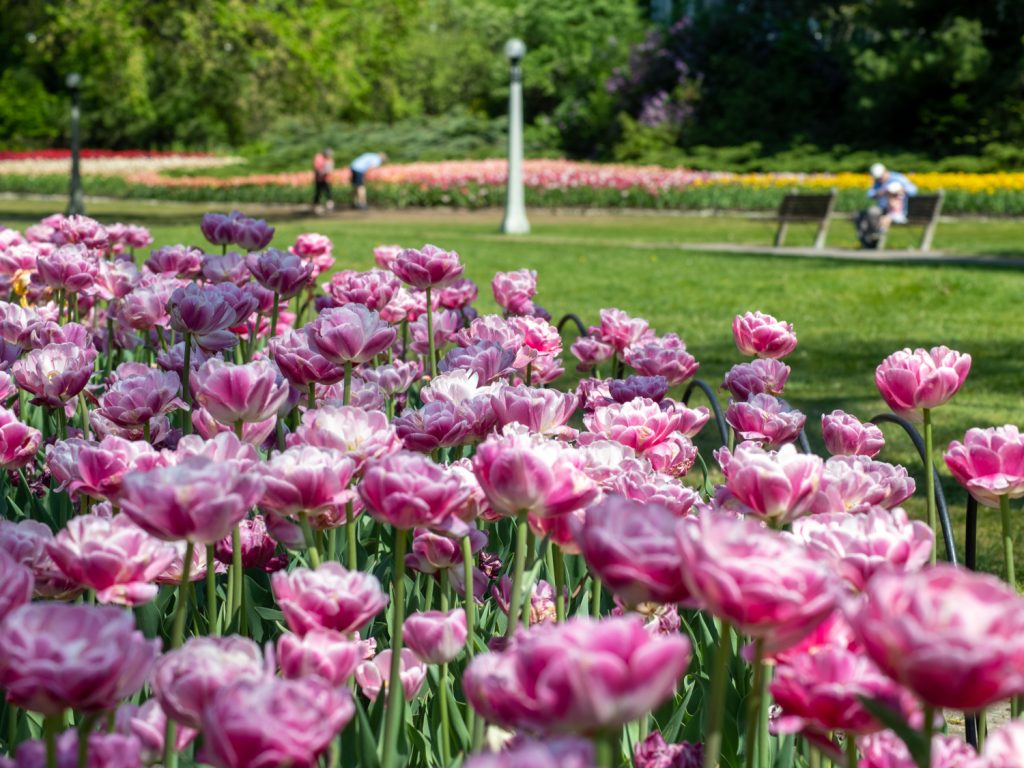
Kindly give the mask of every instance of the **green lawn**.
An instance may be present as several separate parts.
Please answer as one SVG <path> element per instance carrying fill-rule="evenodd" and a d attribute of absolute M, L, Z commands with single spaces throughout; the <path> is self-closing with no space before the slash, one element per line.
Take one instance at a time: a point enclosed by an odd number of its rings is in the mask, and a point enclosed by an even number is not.
<path fill-rule="evenodd" d="M 947 345 L 973 355 L 974 367 L 961 394 L 936 412 L 936 445 L 943 446 L 970 427 L 1020 423 L 1024 377 L 1016 310 L 1024 293 L 1024 273 L 1007 268 L 861 263 L 773 256 L 685 252 L 670 246 L 672 242 L 727 241 L 764 244 L 771 241 L 772 222 L 724 217 L 662 217 L 643 215 L 532 215 L 533 236 L 511 238 L 495 236 L 501 213 L 389 212 L 357 216 L 347 213 L 320 219 L 263 211 L 278 227 L 277 246 L 286 247 L 300 232 L 319 231 L 334 239 L 340 268 L 367 268 L 372 265 L 371 247 L 384 242 L 417 246 L 427 242 L 458 251 L 481 289 L 480 311 L 494 310 L 488 284 L 494 271 L 528 267 L 539 272 L 539 301 L 556 317 L 575 311 L 588 323 L 597 321 L 597 309 L 613 305 L 648 319 L 659 332 L 677 331 L 701 363 L 700 376 L 717 387 L 725 370 L 740 360 L 731 340 L 730 319 L 740 311 L 759 309 L 793 322 L 801 343 L 787 362 L 794 368 L 786 397 L 809 416 L 808 432 L 813 444 L 820 445 L 819 413 L 840 407 L 865 419 L 885 409 L 872 380 L 875 366 L 889 353 L 904 346 Z M 105 221 L 120 218 L 150 225 L 159 244 L 202 241 L 197 224 L 201 206 L 110 203 L 91 206 L 90 213 Z M 940 225 L 936 247 L 968 251 L 1024 254 L 1024 221 L 956 221 Z M 996 513 L 983 510 L 979 558 L 992 571 L 1002 567 Z M 0 222 L 21 227 L 52 209 L 42 202 L 0 200 Z M 881 458 L 908 464 L 921 479 L 906 439 L 887 427 L 892 443 Z M 958 542 L 962 549 L 964 496 L 950 479 L 946 487 L 954 503 Z M 836 222 L 834 243 L 841 244 L 845 229 Z"/>

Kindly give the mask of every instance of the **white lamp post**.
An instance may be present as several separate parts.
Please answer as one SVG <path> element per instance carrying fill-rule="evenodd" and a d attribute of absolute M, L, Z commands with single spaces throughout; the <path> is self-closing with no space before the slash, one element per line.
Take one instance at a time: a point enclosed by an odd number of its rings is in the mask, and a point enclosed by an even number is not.
<path fill-rule="evenodd" d="M 522 40 L 514 38 L 507 41 L 504 49 L 510 65 L 509 124 L 508 172 L 505 210 L 501 231 L 506 234 L 529 234 L 530 226 L 526 216 L 522 166 L 523 160 L 523 119 L 522 96 L 522 73 L 520 64 L 526 52 L 526 47 Z"/>

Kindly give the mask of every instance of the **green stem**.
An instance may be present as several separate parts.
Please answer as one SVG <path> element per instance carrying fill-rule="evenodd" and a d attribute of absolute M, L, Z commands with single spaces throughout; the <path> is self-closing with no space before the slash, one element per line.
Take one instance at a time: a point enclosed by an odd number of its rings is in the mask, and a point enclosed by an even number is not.
<path fill-rule="evenodd" d="M 192 562 L 194 551 L 194 545 L 193 541 L 187 541 L 183 560 L 182 575 L 179 583 L 177 601 L 174 614 L 170 644 L 170 649 L 173 650 L 181 646 L 184 633 Z M 167 718 L 165 731 L 164 758 L 163 764 L 164 768 L 177 768 L 178 756 L 175 750 L 176 724 L 172 718 Z M 213 564 L 207 562 L 207 568 L 212 568 Z"/>
<path fill-rule="evenodd" d="M 307 398 L 307 408 L 311 410 L 315 409 L 316 405 L 315 404 L 316 397 L 315 392 L 315 386 L 316 386 L 314 382 L 310 382 L 307 386 L 308 387 Z"/>
<path fill-rule="evenodd" d="M 278 292 L 275 291 L 270 324 L 268 335 L 268 339 L 272 339 L 276 337 L 279 314 L 280 297 Z M 257 338 L 258 336 L 258 325 L 257 327 Z M 259 318 L 257 318 L 257 322 L 259 322 Z"/>
<path fill-rule="evenodd" d="M 618 768 L 621 757 L 618 734 L 614 733 L 600 733 L 594 737 L 595 757 L 595 763 L 598 768 Z"/>
<path fill-rule="evenodd" d="M 859 759 L 855 735 L 853 733 L 847 732 L 845 738 L 845 748 L 847 755 L 847 768 L 857 768 Z"/>
<path fill-rule="evenodd" d="M 532 607 L 532 599 L 534 583 L 532 579 L 524 579 L 523 583 L 520 590 L 522 594 L 521 619 L 524 626 L 528 628 L 530 625 L 530 614 Z M 533 573 L 532 569 L 536 560 L 536 537 L 531 528 L 528 532 L 527 543 L 527 550 L 528 562 L 524 564 L 524 568 L 529 566 L 531 575 Z"/>
<path fill-rule="evenodd" d="M 352 365 L 351 361 L 345 361 L 344 366 L 343 393 L 343 405 L 349 405 L 351 397 L 351 387 Z"/>
<path fill-rule="evenodd" d="M 770 758 L 769 731 L 770 697 L 770 684 L 772 677 L 772 667 L 761 661 L 762 671 L 761 689 L 759 693 L 760 707 L 759 705 L 757 738 L 758 748 L 758 768 L 769 768 L 771 764 Z"/>
<path fill-rule="evenodd" d="M 428 575 L 427 580 L 427 585 L 423 603 L 423 607 L 422 610 L 427 611 L 433 610 L 433 600 L 435 588 L 435 580 L 432 575 Z"/>
<path fill-rule="evenodd" d="M 88 764 L 89 748 L 89 736 L 92 731 L 99 716 L 96 714 L 85 715 L 78 727 L 77 764 L 79 768 L 87 768 Z"/>
<path fill-rule="evenodd" d="M 925 466 L 925 480 L 927 495 L 927 517 L 929 525 L 934 533 L 938 536 L 938 528 L 937 511 L 935 495 L 935 481 L 933 465 L 933 429 L 931 415 L 931 409 L 924 407 L 923 412 L 925 448 L 926 457 Z M 933 545 L 930 561 L 933 566 L 937 561 L 937 548 Z"/>
<path fill-rule="evenodd" d="M 445 568 L 440 570 L 440 611 L 446 613 L 449 611 L 449 573 L 447 568 Z"/>
<path fill-rule="evenodd" d="M 923 709 L 924 718 L 923 733 L 926 742 L 924 752 L 921 760 L 919 764 L 919 768 L 931 768 L 932 762 L 932 746 L 934 731 L 934 707 L 928 704 L 924 704 Z"/>
<path fill-rule="evenodd" d="M 298 514 L 300 524 L 306 545 L 307 553 L 311 564 L 313 568 L 319 567 L 321 560 L 319 551 L 316 545 L 314 537 L 309 522 L 306 511 L 300 511 Z"/>
<path fill-rule="evenodd" d="M 560 546 L 553 546 L 554 574 L 554 583 L 556 594 L 556 618 L 559 623 L 564 622 L 566 618 L 565 585 L 565 571 L 564 554 Z"/>
<path fill-rule="evenodd" d="M 505 636 L 511 639 L 515 631 L 519 616 L 523 597 L 521 593 L 524 572 L 529 528 L 527 514 L 524 510 L 517 515 L 516 546 L 514 558 L 513 572 L 507 624 Z"/>
<path fill-rule="evenodd" d="M 435 345 L 433 331 L 433 325 L 431 295 L 431 288 L 427 286 L 426 291 L 427 336 L 428 334 L 429 366 L 429 370 L 432 381 L 436 376 L 436 368 Z"/>
<path fill-rule="evenodd" d="M 57 423 L 57 435 L 60 440 L 67 440 L 67 420 L 63 404 L 54 409 L 54 411 Z"/>
<path fill-rule="evenodd" d="M 441 743 L 442 765 L 447 767 L 451 762 L 450 728 L 448 706 L 448 664 L 446 663 L 440 666 L 440 676 L 438 688 L 441 725 Z"/>
<path fill-rule="evenodd" d="M 726 690 L 729 674 L 729 660 L 732 648 L 732 628 L 729 623 L 722 621 L 719 644 L 712 661 L 713 666 L 710 675 L 710 687 L 705 736 L 704 768 L 718 768 L 722 742 L 726 697 Z"/>
<path fill-rule="evenodd" d="M 78 401 L 81 429 L 85 440 L 91 440 L 89 417 L 89 411 L 84 390 L 78 394 Z"/>
<path fill-rule="evenodd" d="M 208 624 L 208 634 L 213 636 L 220 635 L 219 616 L 217 608 L 216 591 L 215 547 L 211 544 L 206 547 L 207 568 L 206 579 L 206 589 Z M 234 548 L 234 538 L 232 542 Z"/>
<path fill-rule="evenodd" d="M 15 746 L 18 739 L 18 723 L 19 711 L 18 706 L 8 703 L 6 708 L 7 710 L 7 723 L 6 746 L 8 756 L 14 757 L 15 752 Z"/>
<path fill-rule="evenodd" d="M 602 583 L 598 577 L 592 574 L 591 579 L 591 616 L 596 619 L 600 618 L 603 589 Z"/>
<path fill-rule="evenodd" d="M 233 602 L 231 608 L 232 615 L 241 611 L 243 603 L 242 587 L 243 573 L 243 568 L 240 533 L 240 527 L 236 524 L 233 528 L 231 533 L 232 547 L 232 554 L 231 577 L 234 583 L 235 587 L 233 595 Z M 208 561 L 208 570 L 213 570 L 213 563 Z"/>
<path fill-rule="evenodd" d="M 333 561 L 337 559 L 337 528 L 332 528 L 327 531 L 327 547 L 326 560 Z"/>
<path fill-rule="evenodd" d="M 349 501 L 346 505 L 346 528 L 347 550 L 347 567 L 351 570 L 358 570 L 357 534 L 357 529 L 353 511 L 353 502 Z"/>
<path fill-rule="evenodd" d="M 1015 576 L 1013 546 L 1013 536 L 1012 523 L 1010 512 L 1009 497 L 1005 495 L 1000 496 L 999 503 L 1002 531 L 1004 551 L 1004 558 L 1007 576 L 1007 581 L 1014 590 L 1018 588 Z"/>
<path fill-rule="evenodd" d="M 744 747 L 745 751 L 745 768 L 753 768 L 759 740 L 758 734 L 760 729 L 759 718 L 764 669 L 763 656 L 764 651 L 763 640 L 759 639 L 755 643 L 755 656 L 752 664 L 753 668 L 753 677 L 750 695 L 747 702 L 747 706 Z"/>
<path fill-rule="evenodd" d="M 46 748 L 46 764 L 47 768 L 57 768 L 57 736 L 63 726 L 63 713 L 56 715 L 49 715 L 45 717 L 43 725 L 44 736 Z"/>
<path fill-rule="evenodd" d="M 184 333 L 184 345 L 183 366 L 181 379 L 182 383 L 182 399 L 187 407 L 183 412 L 184 416 L 182 420 L 182 429 L 184 434 L 188 435 L 192 433 L 190 379 L 192 333 Z"/>
<path fill-rule="evenodd" d="M 381 763 L 383 768 L 393 768 L 397 749 L 398 732 L 401 725 L 404 694 L 400 676 L 401 670 L 402 628 L 404 621 L 404 575 L 408 532 L 402 529 L 394 529 L 393 569 L 393 591 L 391 637 L 391 659 L 384 740 Z"/>
<path fill-rule="evenodd" d="M 143 425 L 143 436 L 146 443 L 151 443 L 151 429 L 150 422 L 147 420 Z"/>

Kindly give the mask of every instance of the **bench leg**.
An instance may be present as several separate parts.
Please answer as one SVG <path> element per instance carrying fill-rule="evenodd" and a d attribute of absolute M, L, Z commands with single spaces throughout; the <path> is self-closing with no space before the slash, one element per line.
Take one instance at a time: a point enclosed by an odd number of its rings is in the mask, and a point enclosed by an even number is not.
<path fill-rule="evenodd" d="M 824 248 L 826 240 L 829 223 L 829 218 L 825 217 L 819 226 L 817 234 L 814 243 L 814 248 L 819 250 Z"/>
<path fill-rule="evenodd" d="M 937 218 L 933 218 L 926 226 L 923 232 L 919 247 L 921 251 L 929 251 L 931 248 L 937 223 Z"/>
<path fill-rule="evenodd" d="M 774 245 L 776 247 L 780 247 L 783 245 L 787 229 L 787 223 L 783 221 L 779 225 L 775 238 Z"/>
<path fill-rule="evenodd" d="M 878 251 L 884 250 L 888 233 L 888 230 L 883 230 L 880 234 L 878 241 L 877 248 Z"/>

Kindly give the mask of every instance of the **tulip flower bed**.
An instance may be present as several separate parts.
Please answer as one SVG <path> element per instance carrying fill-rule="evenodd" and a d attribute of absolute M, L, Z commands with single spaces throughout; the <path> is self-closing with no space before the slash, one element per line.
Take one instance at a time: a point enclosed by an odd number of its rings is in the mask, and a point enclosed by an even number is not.
<path fill-rule="evenodd" d="M 564 160 L 526 160 L 524 170 L 527 204 L 533 207 L 762 210 L 775 210 L 787 192 L 812 192 L 832 188 L 839 189 L 838 210 L 854 211 L 864 207 L 867 180 L 864 174 L 746 173 L 692 171 L 688 169 L 589 163 Z M 227 165 L 226 174 L 240 167 L 231 158 L 172 156 L 164 157 L 118 157 L 103 167 L 97 160 L 94 172 L 86 167 L 86 188 L 94 195 L 188 201 L 232 201 L 258 203 L 307 203 L 310 197 L 310 172 L 215 175 L 190 169 Z M 503 205 L 507 163 L 503 159 L 386 165 L 373 173 L 369 190 L 371 204 L 398 208 L 442 206 L 476 209 Z M 946 190 L 944 209 L 947 213 L 1024 214 L 1024 173 L 923 173 L 910 175 L 923 192 Z M 5 162 L 0 156 L 0 192 L 64 194 L 67 186 L 66 175 L 49 160 Z M 349 169 L 341 169 L 332 177 L 343 200 L 348 195 Z"/>
<path fill-rule="evenodd" d="M 562 338 L 537 300 L 538 273 L 524 269 L 496 273 L 489 286 L 501 314 L 478 314 L 478 291 L 457 254 L 432 246 L 375 248 L 376 270 L 335 270 L 331 239 L 307 232 L 283 250 L 267 222 L 234 213 L 204 215 L 199 228 L 211 247 L 159 244 L 141 227 L 54 215 L 20 232 L 0 229 L 0 438 L 0 735 L 3 766 L 384 766 L 553 767 L 822 766 L 1002 768 L 1022 764 L 1024 728 L 1018 719 L 986 733 L 979 749 L 946 730 L 946 714 L 969 712 L 972 736 L 988 709 L 1024 696 L 1024 605 L 1014 582 L 1011 500 L 1024 496 L 1024 439 L 1015 426 L 971 430 L 942 451 L 946 469 L 980 504 L 999 511 L 1008 582 L 937 561 L 938 508 L 932 483 L 919 490 L 907 469 L 877 458 L 888 446 L 880 428 L 839 410 L 820 415 L 827 459 L 798 449 L 808 418 L 782 399 L 798 337 L 790 324 L 757 311 L 734 317 L 735 363 L 724 378 L 723 424 L 708 409 L 670 396 L 694 381 L 701 368 L 682 339 L 614 308 L 570 345 L 583 380 L 563 392 Z M 920 417 L 927 457 L 935 455 L 934 424 L 970 374 L 971 356 L 943 347 L 894 351 L 874 371 L 878 392 L 898 416 Z M 694 440 L 727 428 L 726 444 L 703 456 Z M 902 507 L 916 494 L 924 497 L 928 522 L 912 520 Z"/>

